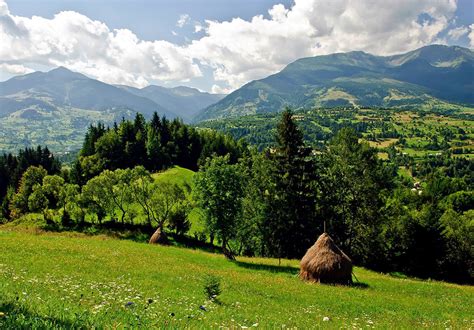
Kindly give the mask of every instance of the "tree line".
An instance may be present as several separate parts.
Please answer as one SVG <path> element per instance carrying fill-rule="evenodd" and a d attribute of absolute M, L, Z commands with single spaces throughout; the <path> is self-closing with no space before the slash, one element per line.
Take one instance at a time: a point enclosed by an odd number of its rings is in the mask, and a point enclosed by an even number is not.
<path fill-rule="evenodd" d="M 158 241 L 165 242 L 170 231 L 183 235 L 190 229 L 189 212 L 197 205 L 204 213 L 205 229 L 197 238 L 220 244 L 225 255 L 229 258 L 241 255 L 299 259 L 325 229 L 356 264 L 386 272 L 396 271 L 422 277 L 432 277 L 464 282 L 472 281 L 474 268 L 472 262 L 474 205 L 472 161 L 449 158 L 426 159 L 413 169 L 421 183 L 399 175 L 399 164 L 392 161 L 383 161 L 377 157 L 377 150 L 359 141 L 359 134 L 353 128 L 341 128 L 323 150 L 317 152 L 305 144 L 303 134 L 291 110 L 283 112 L 275 130 L 276 145 L 261 152 L 220 133 L 192 128 L 176 120 L 169 121 L 156 115 L 148 123 L 139 115 L 132 121 L 123 121 L 110 129 L 100 125 L 90 127 L 79 157 L 70 170 L 61 170 L 52 156 L 39 158 L 53 163 L 32 162 L 3 200 L 3 218 L 17 219 L 31 212 L 40 213 L 50 223 L 60 222 L 64 228 L 79 228 L 87 224 L 145 227 L 158 234 Z M 191 187 L 154 179 L 152 173 L 173 165 L 198 169 Z"/>
<path fill-rule="evenodd" d="M 178 119 L 168 120 L 165 116 L 161 117 L 155 112 L 148 123 L 141 114 L 137 113 L 134 121 L 123 120 L 120 124 L 115 124 L 110 128 L 99 123 L 97 126 L 91 125 L 88 130 L 78 160 L 74 163 L 71 173 L 72 180 L 79 185 L 83 185 L 91 178 L 97 175 L 106 169 L 113 170 L 120 168 L 132 168 L 139 165 L 143 166 L 150 171 L 159 171 L 174 165 L 178 165 L 196 171 L 205 159 L 213 155 L 224 155 L 229 154 L 233 162 L 237 160 L 247 148 L 243 141 L 237 141 L 228 135 L 213 130 L 205 129 L 200 130 L 184 124 Z"/>

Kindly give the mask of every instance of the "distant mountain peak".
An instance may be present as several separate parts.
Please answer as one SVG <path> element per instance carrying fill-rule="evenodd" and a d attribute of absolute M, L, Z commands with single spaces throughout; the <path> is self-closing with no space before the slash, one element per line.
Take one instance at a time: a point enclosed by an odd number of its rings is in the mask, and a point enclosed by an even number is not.
<path fill-rule="evenodd" d="M 430 45 L 402 54 L 390 56 L 378 56 L 359 51 L 323 55 L 299 59 L 289 64 L 281 71 L 265 78 L 247 83 L 218 102 L 205 109 L 196 120 L 203 120 L 267 112 L 278 112 L 287 105 L 297 108 L 352 106 L 365 106 L 401 108 L 449 106 L 448 102 L 452 102 L 452 108 L 458 108 L 464 105 L 474 106 L 473 78 L 474 74 L 474 52 L 469 49 L 457 46 Z"/>
<path fill-rule="evenodd" d="M 58 67 L 53 69 L 45 73 L 49 76 L 57 78 L 70 79 L 91 79 L 86 76 L 80 73 L 72 71 L 65 67 L 61 66 Z"/>
<path fill-rule="evenodd" d="M 59 72 L 66 72 L 73 73 L 73 71 L 63 66 L 59 66 L 55 68 L 50 70 L 51 71 L 47 71 L 50 73 Z"/>

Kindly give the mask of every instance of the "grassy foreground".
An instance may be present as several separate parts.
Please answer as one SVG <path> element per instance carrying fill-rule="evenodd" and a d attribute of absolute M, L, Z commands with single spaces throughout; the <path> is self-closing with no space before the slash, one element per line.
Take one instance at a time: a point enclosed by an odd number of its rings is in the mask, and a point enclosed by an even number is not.
<path fill-rule="evenodd" d="M 0 227 L 0 328 L 102 327 L 113 328 L 190 327 L 194 328 L 213 327 L 313 328 L 317 327 L 346 328 L 380 327 L 385 328 L 472 328 L 474 324 L 474 287 L 435 282 L 395 278 L 358 268 L 354 269 L 357 279 L 369 286 L 352 288 L 302 283 L 297 277 L 298 261 L 283 261 L 280 267 L 275 259 L 240 258 L 234 263 L 227 261 L 220 255 L 182 248 L 156 246 L 98 236 L 92 237 L 71 233 L 45 233 L 32 231 L 8 231 Z M 207 301 L 203 293 L 203 276 L 211 273 L 221 278 L 223 290 L 219 304 Z M 329 321 L 323 321 L 323 317 L 329 317 Z"/>

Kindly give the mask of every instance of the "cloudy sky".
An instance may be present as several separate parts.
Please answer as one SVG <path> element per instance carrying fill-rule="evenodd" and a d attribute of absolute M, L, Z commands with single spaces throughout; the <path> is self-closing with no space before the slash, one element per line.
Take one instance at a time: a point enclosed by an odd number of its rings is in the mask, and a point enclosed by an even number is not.
<path fill-rule="evenodd" d="M 152 84 L 167 86 L 186 85 L 213 92 L 229 92 L 254 79 L 259 79 L 276 72 L 298 58 L 323 54 L 360 50 L 375 54 L 386 55 L 408 51 L 428 44 L 437 43 L 474 48 L 474 0 L 270 0 L 78 0 L 0 0 L 0 81 L 15 75 L 62 66 L 108 83 L 121 84 L 142 87 Z"/>

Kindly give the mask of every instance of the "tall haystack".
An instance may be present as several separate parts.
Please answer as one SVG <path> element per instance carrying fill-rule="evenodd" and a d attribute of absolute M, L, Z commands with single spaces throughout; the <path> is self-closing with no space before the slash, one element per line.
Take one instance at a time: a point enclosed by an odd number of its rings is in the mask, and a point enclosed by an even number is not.
<path fill-rule="evenodd" d="M 324 232 L 317 240 L 313 246 L 309 248 L 300 263 L 300 278 L 308 281 L 321 283 L 342 284 L 347 285 L 352 283 L 352 263 L 350 258 L 337 246 L 329 235 Z"/>

